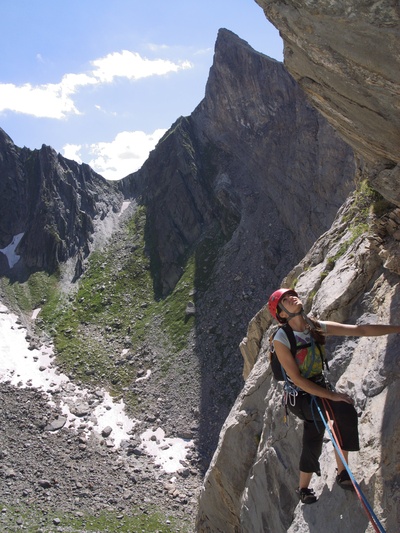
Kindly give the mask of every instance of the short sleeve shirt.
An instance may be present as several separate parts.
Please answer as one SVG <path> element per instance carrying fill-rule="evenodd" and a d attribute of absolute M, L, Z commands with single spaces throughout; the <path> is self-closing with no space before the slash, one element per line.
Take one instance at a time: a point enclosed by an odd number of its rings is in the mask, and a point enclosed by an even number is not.
<path fill-rule="evenodd" d="M 297 331 L 293 330 L 297 345 L 299 346 L 309 344 L 309 346 L 299 349 L 296 353 L 295 360 L 303 377 L 310 378 L 321 374 L 323 370 L 323 362 L 320 354 L 308 329 L 301 331 Z M 285 345 L 290 351 L 290 342 L 283 328 L 279 328 L 274 338 L 274 341 L 278 341 Z M 325 322 L 318 322 L 322 329 L 325 333 L 327 329 Z"/>

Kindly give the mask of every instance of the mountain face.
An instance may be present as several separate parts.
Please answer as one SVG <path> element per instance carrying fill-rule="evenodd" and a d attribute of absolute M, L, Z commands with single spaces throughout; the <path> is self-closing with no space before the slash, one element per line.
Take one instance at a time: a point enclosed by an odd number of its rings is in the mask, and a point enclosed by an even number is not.
<path fill-rule="evenodd" d="M 53 272 L 70 258 L 74 258 L 77 263 L 76 278 L 81 272 L 81 260 L 89 254 L 89 245 L 97 218 L 101 220 L 110 212 L 118 212 L 122 203 L 122 195 L 110 184 L 86 165 L 80 165 L 64 158 L 48 146 L 43 145 L 41 149 L 33 151 L 16 147 L 8 135 L 0 128 L 0 250 L 8 247 L 16 236 L 22 237 L 14 253 L 21 258 L 12 269 L 4 253 L 0 253 L 0 275 L 6 275 L 21 280 L 27 279 L 32 272 L 39 271 Z"/>
<path fill-rule="evenodd" d="M 279 262 L 279 248 L 286 247 L 285 256 L 302 256 L 320 233 L 326 229 L 354 184 L 356 169 L 352 152 L 346 144 L 340 142 L 325 120 L 310 107 L 302 92 L 280 63 L 254 51 L 249 45 L 227 30 L 220 30 L 204 99 L 190 117 L 180 118 L 165 135 L 140 171 L 120 182 L 120 188 L 127 197 L 141 195 L 149 213 L 149 230 L 154 238 L 152 259 L 160 267 L 158 285 L 161 294 L 165 294 L 173 288 L 181 273 L 180 264 L 186 253 L 213 224 L 217 224 L 227 240 L 234 230 L 258 233 L 260 253 L 269 255 L 276 245 L 276 252 L 264 260 L 272 271 Z M 275 242 L 271 247 L 261 244 L 266 235 Z M 241 269 L 249 258 L 239 255 Z"/>
<path fill-rule="evenodd" d="M 394 0 L 352 2 L 348 1 L 312 0 L 305 2 L 294 0 L 256 0 L 272 23 L 278 28 L 284 41 L 284 65 L 306 93 L 314 106 L 322 113 L 349 145 L 369 162 L 371 168 L 370 179 L 375 189 L 391 202 L 400 205 L 400 170 L 399 165 L 400 111 L 398 107 L 400 79 L 400 57 L 398 51 L 400 14 L 398 3 Z"/>
<path fill-rule="evenodd" d="M 242 362 L 238 346 L 243 334 L 243 327 L 286 273 L 289 264 L 294 266 L 320 234 L 329 227 L 339 207 L 354 186 L 356 166 L 351 149 L 338 138 L 330 126 L 308 103 L 304 95 L 280 63 L 254 51 L 248 44 L 227 30 L 220 30 L 204 99 L 189 117 L 179 119 L 160 141 L 140 171 L 122 180 L 120 186 L 126 197 L 135 197 L 146 206 L 146 244 L 149 255 L 156 297 L 163 298 L 172 292 L 190 256 L 195 258 L 195 276 L 193 302 L 196 310 L 195 333 L 192 356 L 194 366 L 200 364 L 200 448 L 207 458 L 215 447 L 221 425 L 242 384 L 240 378 Z"/>
<path fill-rule="evenodd" d="M 244 360 L 246 382 L 223 426 L 218 446 L 205 479 L 200 499 L 196 532 L 231 533 L 272 533 L 322 531 L 333 533 L 340 530 L 346 520 L 346 531 L 371 531 L 368 518 L 355 496 L 335 486 L 335 464 L 331 442 L 325 442 L 321 459 L 321 477 L 313 476 L 312 485 L 320 500 L 310 508 L 301 505 L 295 492 L 298 481 L 298 466 L 302 433 L 301 422 L 290 414 L 286 426 L 282 404 L 283 387 L 273 379 L 268 354 L 272 320 L 266 305 L 252 319 L 241 345 Z M 283 280 L 283 286 L 295 286 L 300 296 L 307 304 L 306 311 L 321 319 L 353 323 L 399 323 L 400 295 L 400 255 L 398 251 L 400 235 L 400 209 L 391 207 L 383 216 L 370 215 L 367 229 L 356 238 L 356 228 L 361 229 L 357 214 L 362 206 L 357 196 L 351 196 L 341 209 L 331 229 L 318 239 L 307 255 Z M 387 531 L 395 531 L 398 527 L 398 502 L 400 497 L 398 481 L 399 425 L 395 415 L 400 398 L 399 379 L 400 350 L 397 335 L 378 337 L 328 337 L 327 348 L 330 368 L 326 378 L 339 390 L 346 391 L 354 398 L 359 417 L 361 451 L 349 454 L 350 467 L 367 500 Z"/>

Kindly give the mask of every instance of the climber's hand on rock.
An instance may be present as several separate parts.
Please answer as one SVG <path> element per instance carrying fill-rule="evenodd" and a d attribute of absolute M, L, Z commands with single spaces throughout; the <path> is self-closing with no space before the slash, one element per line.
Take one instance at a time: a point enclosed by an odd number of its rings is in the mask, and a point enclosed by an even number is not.
<path fill-rule="evenodd" d="M 333 401 L 341 401 L 354 405 L 354 400 L 348 394 L 339 392 L 334 392 L 333 391 L 332 396 L 330 399 Z"/>

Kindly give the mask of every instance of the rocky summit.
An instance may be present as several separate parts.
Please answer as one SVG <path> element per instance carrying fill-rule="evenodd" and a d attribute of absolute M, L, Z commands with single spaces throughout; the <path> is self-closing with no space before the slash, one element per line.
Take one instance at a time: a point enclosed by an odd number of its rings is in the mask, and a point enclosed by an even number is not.
<path fill-rule="evenodd" d="M 314 313 L 325 319 L 395 321 L 397 307 L 399 216 L 395 206 L 372 187 L 377 165 L 365 162 L 356 142 L 347 144 L 317 109 L 285 66 L 257 52 L 229 30 L 220 29 L 204 98 L 189 117 L 178 117 L 140 170 L 111 185 L 86 166 L 64 159 L 47 146 L 36 152 L 16 147 L 5 132 L 1 132 L 0 155 L 0 257 L 1 273 L 0 294 L 5 316 L 17 313 L 5 336 L 24 331 L 17 355 L 5 345 L 14 365 L 21 354 L 24 368 L 50 378 L 43 389 L 31 375 L 25 382 L 14 367 L 5 370 L 1 386 L 0 483 L 1 522 L 6 531 L 174 531 L 274 533 L 286 531 L 337 531 L 341 519 L 355 531 L 367 531 L 366 518 L 332 489 L 332 463 L 324 456 L 324 472 L 315 489 L 331 499 L 314 514 L 303 513 L 294 492 L 298 435 L 293 419 L 288 428 L 277 420 L 281 396 L 271 380 L 266 351 L 270 318 L 263 307 L 269 294 L 280 284 L 295 285 Z M 398 357 L 393 341 L 368 342 L 333 344 L 332 381 L 354 390 L 366 445 L 354 466 L 361 472 L 375 508 L 390 530 L 397 512 L 391 496 L 396 494 L 395 462 L 399 450 L 386 444 L 397 441 L 394 412 Z M 189 447 L 172 473 L 149 451 L 154 445 L 172 461 L 174 440 Z M 99 413 L 108 414 L 121 404 L 131 424 L 99 422 Z M 52 357 L 44 364 L 39 355 L 49 350 Z"/>

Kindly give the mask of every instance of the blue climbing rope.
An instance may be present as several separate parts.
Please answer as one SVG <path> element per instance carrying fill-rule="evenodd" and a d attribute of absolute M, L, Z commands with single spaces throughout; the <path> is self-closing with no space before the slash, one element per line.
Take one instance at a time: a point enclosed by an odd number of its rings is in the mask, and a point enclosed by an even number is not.
<path fill-rule="evenodd" d="M 379 531 L 381 533 L 386 533 L 386 532 L 370 505 L 356 480 L 347 463 L 344 457 L 340 447 L 336 441 L 328 424 L 324 417 L 321 409 L 314 395 L 312 400 L 316 405 L 322 421 L 324 424 L 330 438 L 341 460 L 347 471 L 352 482 L 372 524 L 374 527 L 375 531 Z"/>

